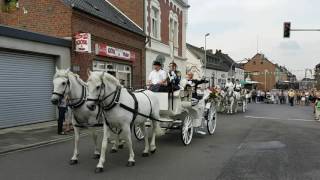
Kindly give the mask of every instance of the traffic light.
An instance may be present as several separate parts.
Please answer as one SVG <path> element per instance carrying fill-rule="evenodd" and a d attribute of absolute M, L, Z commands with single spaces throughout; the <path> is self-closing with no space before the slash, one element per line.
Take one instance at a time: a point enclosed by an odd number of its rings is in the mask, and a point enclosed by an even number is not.
<path fill-rule="evenodd" d="M 291 23 L 289 22 L 284 22 L 284 32 L 283 37 L 285 38 L 289 38 L 290 37 Z"/>

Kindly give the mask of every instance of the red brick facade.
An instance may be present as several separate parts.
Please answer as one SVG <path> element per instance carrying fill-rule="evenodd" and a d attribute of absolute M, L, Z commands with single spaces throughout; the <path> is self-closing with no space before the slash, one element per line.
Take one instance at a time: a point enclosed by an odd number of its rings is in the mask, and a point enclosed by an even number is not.
<path fill-rule="evenodd" d="M 107 22 L 81 12 L 72 9 L 58 0 L 19 0 L 19 4 L 20 8 L 16 11 L 12 13 L 8 13 L 0 12 L 0 23 L 6 25 L 25 29 L 27 30 L 57 37 L 74 37 L 75 34 L 79 32 L 87 32 L 92 34 L 92 54 L 74 52 L 75 46 L 73 42 L 71 58 L 71 64 L 80 66 L 80 75 L 85 81 L 87 78 L 87 68 L 92 69 L 92 61 L 95 60 L 109 61 L 117 63 L 130 65 L 132 70 L 132 86 L 135 88 L 140 88 L 144 86 L 145 82 L 145 37 L 119 27 Z M 96 56 L 94 53 L 94 47 L 95 43 L 105 43 L 114 47 L 132 51 L 136 54 L 136 59 L 134 62 L 116 59 L 117 58 L 107 58 Z"/>
<path fill-rule="evenodd" d="M 143 29 L 144 27 L 144 0 L 107 0 L 111 3 L 124 13 L 129 18 Z"/>
<path fill-rule="evenodd" d="M 74 35 L 79 32 L 86 32 L 91 33 L 92 37 L 92 49 L 94 50 L 95 43 L 105 43 L 112 46 L 123 49 L 133 51 L 135 52 L 137 60 L 133 63 L 129 61 L 121 60 L 114 58 L 108 58 L 96 56 L 93 51 L 91 54 L 83 53 L 72 52 L 72 64 L 80 66 L 80 76 L 85 79 L 87 79 L 87 68 L 92 69 L 92 62 L 94 59 L 97 60 L 109 61 L 123 64 L 132 65 L 133 72 L 132 73 L 132 83 L 133 87 L 137 88 L 141 88 L 145 83 L 145 65 L 144 61 L 145 55 L 145 41 L 144 37 L 137 35 L 105 22 L 97 19 L 89 15 L 74 11 L 72 18 L 72 31 Z"/>
<path fill-rule="evenodd" d="M 182 56 L 182 37 L 183 15 L 182 9 L 177 8 L 176 6 L 172 4 L 173 3 L 168 0 L 159 0 L 160 5 L 161 17 L 161 42 L 167 45 L 169 45 L 169 20 L 170 10 L 172 10 L 178 17 L 178 25 L 179 23 L 178 32 L 179 30 L 178 39 L 178 45 L 179 43 L 178 54 L 180 56 Z M 148 0 L 147 9 L 147 20 L 149 25 L 147 28 L 147 34 L 150 34 L 151 29 L 150 25 L 151 25 L 150 11 L 151 5 L 151 0 Z"/>
<path fill-rule="evenodd" d="M 0 24 L 2 24 L 27 30 L 40 33 L 57 37 L 70 37 L 72 33 L 71 32 L 71 18 L 72 10 L 68 7 L 58 0 L 19 0 L 19 8 L 15 12 L 7 13 L 0 11 Z"/>
<path fill-rule="evenodd" d="M 267 59 L 265 58 L 263 54 L 256 54 L 256 55 L 245 64 L 244 63 L 244 68 L 245 72 L 251 73 L 250 77 L 253 81 L 257 81 L 261 83 L 259 84 L 258 84 L 257 88 L 261 90 L 266 90 L 268 91 L 274 88 L 276 83 L 276 77 L 274 72 L 276 72 L 276 65 L 271 62 Z M 267 71 L 266 73 L 264 72 Z"/>

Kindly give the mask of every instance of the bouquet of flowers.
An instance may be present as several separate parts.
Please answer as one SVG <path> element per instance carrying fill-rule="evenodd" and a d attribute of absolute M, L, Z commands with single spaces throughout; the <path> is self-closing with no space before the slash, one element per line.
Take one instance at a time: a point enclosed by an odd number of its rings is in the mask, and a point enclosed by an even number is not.
<path fill-rule="evenodd" d="M 211 94 L 210 92 L 209 99 L 215 101 L 216 101 L 216 100 L 219 96 L 219 91 L 215 88 L 210 88 Z"/>

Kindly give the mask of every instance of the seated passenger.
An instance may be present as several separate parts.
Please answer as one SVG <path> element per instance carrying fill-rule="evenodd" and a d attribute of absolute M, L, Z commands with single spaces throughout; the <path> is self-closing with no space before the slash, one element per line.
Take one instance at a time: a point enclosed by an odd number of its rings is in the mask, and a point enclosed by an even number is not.
<path fill-rule="evenodd" d="M 205 83 L 208 83 L 208 81 L 204 79 L 199 80 L 195 79 L 193 79 L 193 74 L 192 72 L 188 72 L 187 77 L 187 81 L 188 83 L 186 84 L 190 86 L 194 88 L 193 89 L 192 98 L 201 99 L 201 97 L 199 97 L 197 93 L 198 85 Z"/>
<path fill-rule="evenodd" d="M 236 92 L 241 92 L 242 87 L 238 79 L 236 79 L 236 81 L 234 89 Z"/>
<path fill-rule="evenodd" d="M 148 89 L 154 92 L 167 92 L 167 88 L 166 73 L 165 71 L 161 69 L 161 63 L 157 61 L 154 61 L 153 66 L 154 70 L 150 72 L 148 79 L 147 84 L 149 87 Z"/>
<path fill-rule="evenodd" d="M 177 66 L 176 63 L 172 62 L 169 64 L 168 81 L 168 88 L 170 92 L 175 91 L 180 89 L 180 86 L 179 86 L 181 79 L 181 75 L 180 71 L 177 70 Z"/>
<path fill-rule="evenodd" d="M 230 87 L 233 91 L 234 88 L 234 85 L 229 77 L 227 80 L 227 83 L 225 84 L 225 88 L 226 92 Z"/>

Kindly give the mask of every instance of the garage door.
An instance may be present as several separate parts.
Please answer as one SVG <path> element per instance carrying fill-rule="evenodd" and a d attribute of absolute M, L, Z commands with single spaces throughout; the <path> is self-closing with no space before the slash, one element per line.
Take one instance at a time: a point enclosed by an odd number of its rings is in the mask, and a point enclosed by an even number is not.
<path fill-rule="evenodd" d="M 46 121 L 55 120 L 55 107 L 50 103 L 51 93 L 53 88 L 52 81 L 55 69 L 54 57 L 31 54 L 9 52 L 0 50 L 0 128 L 27 124 Z"/>

